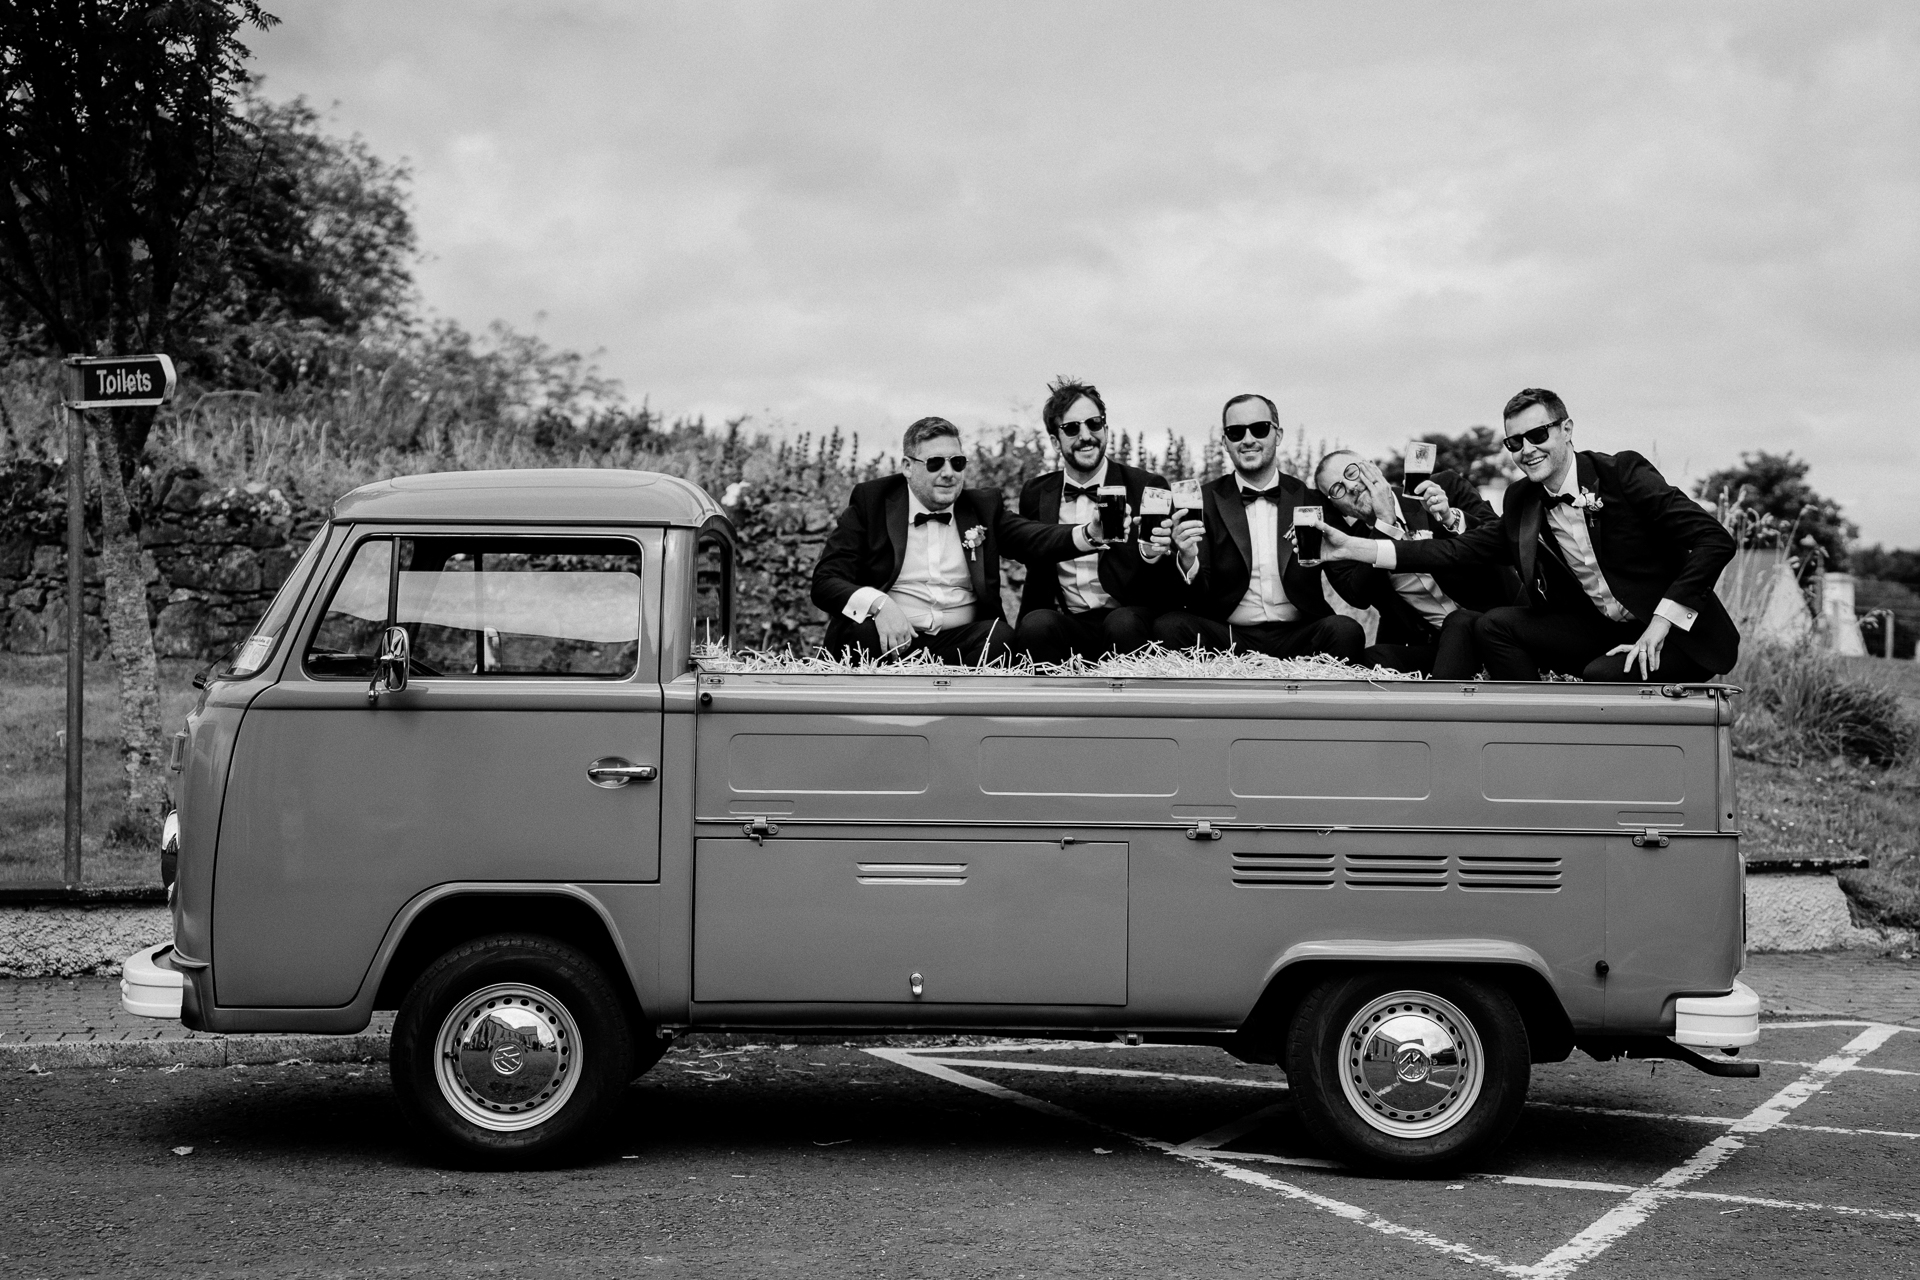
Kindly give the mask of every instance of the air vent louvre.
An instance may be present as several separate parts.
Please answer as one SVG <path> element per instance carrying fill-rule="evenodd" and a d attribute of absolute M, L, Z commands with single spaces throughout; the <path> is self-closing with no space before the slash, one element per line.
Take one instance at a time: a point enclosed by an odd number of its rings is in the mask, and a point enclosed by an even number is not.
<path fill-rule="evenodd" d="M 1447 886 L 1448 859 L 1445 854 L 1394 853 L 1347 853 L 1343 859 L 1344 883 L 1350 889 L 1387 890 L 1441 890 Z"/>
<path fill-rule="evenodd" d="M 1459 858 L 1458 883 L 1465 891 L 1558 892 L 1562 885 L 1562 858 L 1537 855 L 1464 855 Z"/>
<path fill-rule="evenodd" d="M 1302 853 L 1234 852 L 1233 857 L 1233 883 L 1237 885 L 1330 888 L 1335 882 L 1334 856 L 1330 853 Z"/>

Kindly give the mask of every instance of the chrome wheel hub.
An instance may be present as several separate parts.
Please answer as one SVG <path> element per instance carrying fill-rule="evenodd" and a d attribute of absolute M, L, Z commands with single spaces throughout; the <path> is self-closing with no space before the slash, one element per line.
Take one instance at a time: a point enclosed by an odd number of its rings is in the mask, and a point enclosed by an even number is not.
<path fill-rule="evenodd" d="M 507 983 L 481 988 L 458 1003 L 444 1021 L 436 1042 L 436 1075 L 444 1099 L 467 1121 L 496 1132 L 520 1131 L 538 1125 L 560 1110 L 578 1083 L 581 1046 L 577 1024 L 567 1008 L 545 991 L 525 984 Z"/>
<path fill-rule="evenodd" d="M 1479 1036 L 1470 1022 L 1455 1006 L 1426 992 L 1400 991 L 1377 998 L 1355 1013 L 1341 1038 L 1340 1078 L 1344 1095 L 1356 1113 L 1374 1129 L 1398 1138 L 1418 1139 L 1436 1136 L 1457 1124 L 1470 1112 L 1484 1081 L 1484 1062 Z"/>

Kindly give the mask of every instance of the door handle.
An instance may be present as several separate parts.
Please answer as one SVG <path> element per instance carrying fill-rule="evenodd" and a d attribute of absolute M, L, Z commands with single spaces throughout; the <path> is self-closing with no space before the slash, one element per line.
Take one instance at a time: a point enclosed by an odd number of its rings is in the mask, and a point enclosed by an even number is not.
<path fill-rule="evenodd" d="M 587 777 L 594 785 L 608 789 L 623 787 L 634 781 L 649 782 L 658 778 L 658 768 L 650 764 L 634 764 L 621 757 L 606 757 L 595 761 L 586 769 Z"/>

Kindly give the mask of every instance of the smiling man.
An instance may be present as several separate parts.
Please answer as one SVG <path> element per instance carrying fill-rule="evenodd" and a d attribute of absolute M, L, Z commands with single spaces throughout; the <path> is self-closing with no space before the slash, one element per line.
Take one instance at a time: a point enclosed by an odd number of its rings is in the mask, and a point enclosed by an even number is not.
<path fill-rule="evenodd" d="M 956 426 L 942 417 L 925 417 L 908 426 L 902 440 L 902 472 L 856 486 L 814 569 L 811 600 L 829 616 L 824 645 L 837 654 L 898 657 L 924 651 L 946 663 L 971 665 L 1006 660 L 1011 654 L 1011 634 L 1000 604 L 1000 555 L 1047 565 L 1092 551 L 1101 545 L 1097 521 L 1081 526 L 1037 522 L 1007 512 L 998 489 L 963 487 L 967 457 Z"/>
<path fill-rule="evenodd" d="M 1202 489 L 1202 519 L 1179 521 L 1177 528 L 1158 531 L 1155 543 L 1174 547 L 1186 606 L 1163 615 L 1154 624 L 1154 638 L 1167 647 L 1249 651 L 1285 658 L 1322 654 L 1358 662 L 1365 645 L 1364 632 L 1355 620 L 1335 614 L 1325 597 L 1319 569 L 1300 562 L 1290 537 L 1294 507 L 1324 504 L 1320 494 L 1278 468 L 1277 454 L 1282 433 L 1273 401 L 1258 394 L 1242 394 L 1227 401 L 1222 413 L 1222 437 L 1234 470 Z"/>
<path fill-rule="evenodd" d="M 1729 670 L 1738 657 L 1738 631 L 1713 589 L 1735 550 L 1734 539 L 1717 521 L 1634 451 L 1611 454 L 1574 450 L 1572 420 L 1559 396 L 1545 389 L 1527 388 L 1512 397 L 1504 411 L 1505 445 L 1526 475 L 1506 491 L 1501 520 L 1448 540 L 1407 541 L 1357 538 L 1327 528 L 1327 560 L 1350 560 L 1395 572 L 1433 573 L 1472 564 L 1508 564 L 1518 569 L 1528 603 L 1489 610 L 1474 623 L 1475 643 L 1492 679 L 1537 680 L 1543 669 L 1593 680 L 1698 681 Z"/>
<path fill-rule="evenodd" d="M 1156 608 L 1174 584 L 1167 547 L 1123 538 L 1096 552 L 1057 563 L 1031 564 L 1023 590 L 1014 646 L 1040 661 L 1061 662 L 1074 653 L 1089 659 L 1137 650 L 1149 643 Z M 1046 523 L 1082 525 L 1097 517 L 1100 490 L 1123 489 L 1128 509 L 1138 514 L 1145 490 L 1167 488 L 1164 478 L 1109 457 L 1110 430 L 1103 398 L 1092 384 L 1062 377 L 1050 385 L 1042 421 L 1060 456 L 1062 469 L 1033 478 L 1023 487 L 1019 501 L 1020 516 Z"/>

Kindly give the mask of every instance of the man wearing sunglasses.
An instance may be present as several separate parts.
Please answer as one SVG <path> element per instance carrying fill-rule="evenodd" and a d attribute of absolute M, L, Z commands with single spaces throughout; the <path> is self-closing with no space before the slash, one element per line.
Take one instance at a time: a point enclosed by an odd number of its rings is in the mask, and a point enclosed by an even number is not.
<path fill-rule="evenodd" d="M 1571 417 L 1553 392 L 1531 387 L 1513 396 L 1504 412 L 1506 444 L 1526 476 L 1507 489 L 1501 520 L 1446 542 L 1363 540 L 1327 532 L 1328 559 L 1353 559 L 1387 569 L 1428 573 L 1474 563 L 1513 565 L 1527 590 L 1525 605 L 1492 609 L 1475 622 L 1475 643 L 1490 675 L 1498 680 L 1535 680 L 1544 669 L 1595 681 L 1644 680 L 1691 683 L 1728 671 L 1738 658 L 1738 631 L 1713 589 L 1735 550 L 1734 540 L 1717 521 L 1634 451 L 1611 454 L 1574 450 Z"/>
<path fill-rule="evenodd" d="M 1501 581 L 1512 572 L 1485 565 L 1460 566 L 1431 573 L 1392 572 L 1351 561 L 1334 561 L 1326 569 L 1327 580 L 1352 606 L 1377 609 L 1380 622 L 1375 644 L 1366 649 L 1364 663 L 1446 679 L 1473 679 L 1481 668 L 1473 637 L 1473 623 L 1481 611 L 1512 603 L 1518 587 Z M 1473 527 L 1497 523 L 1498 516 L 1474 486 L 1454 470 L 1438 471 L 1412 495 L 1395 494 L 1378 467 L 1348 449 L 1328 453 L 1316 468 L 1315 483 L 1337 513 L 1326 523 L 1354 537 L 1421 540 L 1455 538 Z"/>
<path fill-rule="evenodd" d="M 1156 601 L 1172 588 L 1172 557 L 1163 549 L 1124 539 L 1096 552 L 1060 562 L 1030 565 L 1022 593 L 1014 647 L 1041 662 L 1062 662 L 1075 653 L 1089 659 L 1141 649 L 1150 641 Z M 1108 457 L 1109 430 L 1103 400 L 1093 384 L 1057 378 L 1042 409 L 1043 422 L 1061 457 L 1062 469 L 1039 476 L 1025 484 L 1019 499 L 1019 515 L 1042 523 L 1080 525 L 1098 517 L 1097 494 L 1102 486 L 1124 486 L 1129 509 L 1137 514 L 1146 487 L 1168 488 L 1162 477 Z"/>
<path fill-rule="evenodd" d="M 1354 619 L 1335 614 L 1325 597 L 1320 569 L 1299 562 L 1290 536 L 1294 506 L 1323 504 L 1323 497 L 1295 477 L 1280 472 L 1276 455 L 1282 434 L 1273 402 L 1262 395 L 1244 394 L 1231 398 L 1223 408 L 1222 432 L 1234 471 L 1202 489 L 1202 519 L 1179 521 L 1179 529 L 1157 531 L 1155 542 L 1173 547 L 1183 588 L 1183 607 L 1162 615 L 1154 624 L 1154 638 L 1167 647 L 1252 651 L 1282 658 L 1322 654 L 1357 662 L 1365 645 L 1364 632 Z"/>
<path fill-rule="evenodd" d="M 1012 653 L 1011 634 L 1001 606 L 1000 556 L 1048 566 L 1100 547 L 1098 521 L 1086 526 L 1041 523 L 1007 512 L 998 488 L 964 488 L 963 476 L 967 461 L 957 427 L 942 417 L 925 417 L 911 424 L 904 433 L 902 473 L 856 485 L 815 566 L 810 597 L 829 616 L 824 645 L 840 655 L 903 656 L 924 651 L 946 663 L 973 665 L 1006 660 Z"/>

